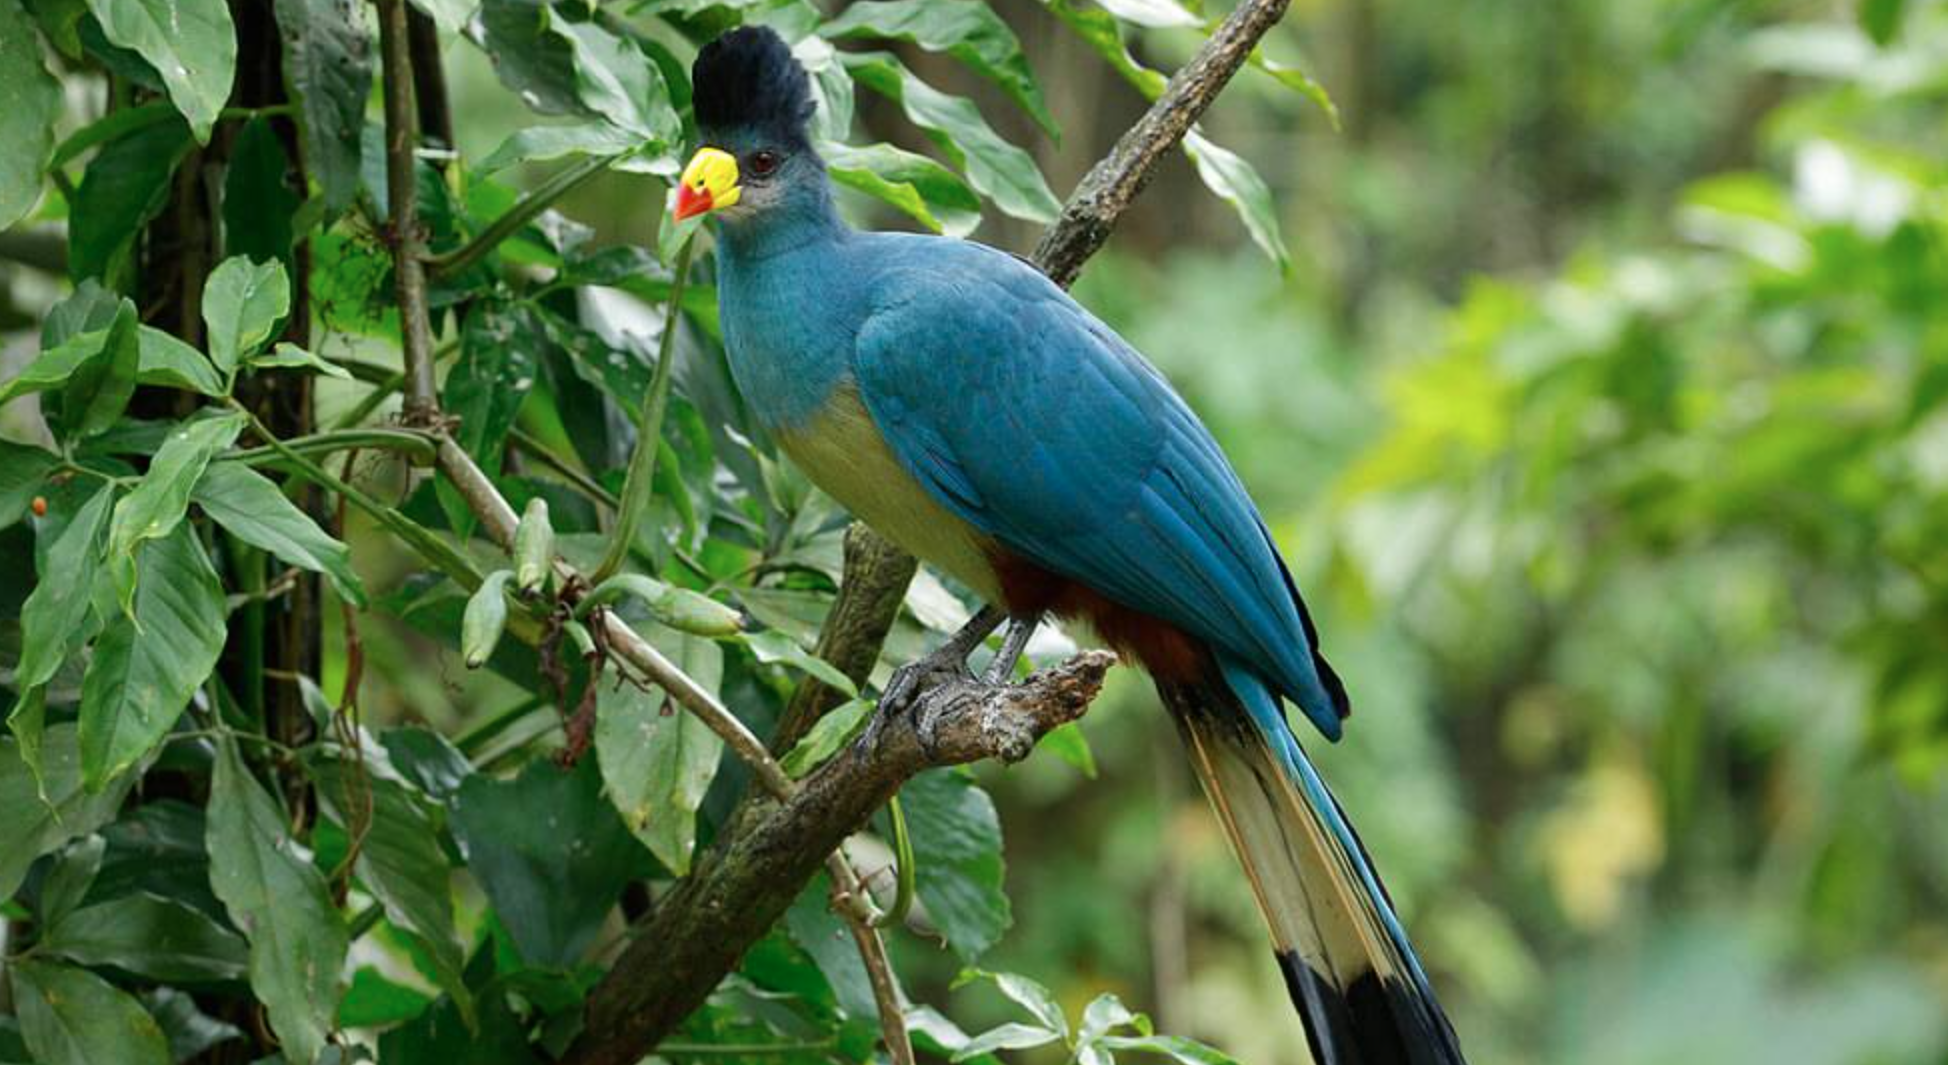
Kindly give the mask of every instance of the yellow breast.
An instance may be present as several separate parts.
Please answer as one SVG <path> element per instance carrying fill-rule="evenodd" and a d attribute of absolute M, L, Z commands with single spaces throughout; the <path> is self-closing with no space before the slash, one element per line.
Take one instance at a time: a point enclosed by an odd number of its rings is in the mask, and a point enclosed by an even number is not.
<path fill-rule="evenodd" d="M 907 551 L 964 584 L 989 603 L 1000 603 L 1000 586 L 986 552 L 990 542 L 982 533 L 936 501 L 898 461 L 851 384 L 841 386 L 821 413 L 800 427 L 778 434 L 780 446 L 809 478 L 858 518 Z"/>

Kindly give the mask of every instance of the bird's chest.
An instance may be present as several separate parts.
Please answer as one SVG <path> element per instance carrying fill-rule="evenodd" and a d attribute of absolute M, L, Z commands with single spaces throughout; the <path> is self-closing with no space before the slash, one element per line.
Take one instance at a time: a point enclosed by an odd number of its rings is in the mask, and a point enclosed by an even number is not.
<path fill-rule="evenodd" d="M 850 296 L 825 272 L 797 263 L 777 263 L 760 272 L 740 267 L 720 267 L 720 305 L 727 357 L 734 380 L 754 415 L 773 433 L 800 425 L 819 411 L 824 400 L 844 379 L 859 315 Z"/>

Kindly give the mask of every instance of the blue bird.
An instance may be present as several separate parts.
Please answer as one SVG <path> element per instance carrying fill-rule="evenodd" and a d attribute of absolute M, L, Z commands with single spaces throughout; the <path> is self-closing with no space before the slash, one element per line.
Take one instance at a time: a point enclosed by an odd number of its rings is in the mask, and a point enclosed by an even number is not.
<path fill-rule="evenodd" d="M 815 105 L 806 74 L 774 31 L 742 27 L 705 46 L 694 66 L 694 108 L 703 143 L 681 176 L 674 214 L 716 218 L 720 314 L 731 371 L 752 412 L 805 474 L 865 523 L 976 592 L 990 605 L 933 657 L 899 672 L 882 701 L 897 709 L 928 670 L 965 671 L 966 655 L 1006 618 L 1012 623 L 988 680 L 1006 679 L 1038 617 L 1050 613 L 1083 621 L 1147 669 L 1177 724 L 1195 770 L 1238 853 L 1269 925 L 1288 988 L 1320 1065 L 1461 1062 L 1459 1046 L 1362 846 L 1287 725 L 1281 702 L 1292 701 L 1330 741 L 1338 738 L 1349 707 L 1346 690 L 1320 653 L 1317 630 L 1256 508 L 1211 435 L 1158 371 L 1120 337 L 1023 260 L 973 242 L 923 235 L 853 231 L 835 212 L 825 169 L 806 133 Z"/>

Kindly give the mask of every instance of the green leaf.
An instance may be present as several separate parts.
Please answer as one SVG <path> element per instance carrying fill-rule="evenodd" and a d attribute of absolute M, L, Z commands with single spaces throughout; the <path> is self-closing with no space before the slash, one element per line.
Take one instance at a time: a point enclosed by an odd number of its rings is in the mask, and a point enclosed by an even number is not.
<path fill-rule="evenodd" d="M 245 123 L 235 137 L 224 175 L 222 210 L 224 248 L 229 255 L 264 261 L 290 259 L 292 249 L 294 216 L 302 203 L 297 191 L 291 187 L 291 162 L 270 118 L 258 115 Z"/>
<path fill-rule="evenodd" d="M 723 742 L 698 717 L 673 706 L 661 690 L 647 691 L 604 674 L 594 682 L 599 683 L 595 743 L 606 792 L 630 830 L 664 866 L 679 876 L 688 874 L 696 838 L 696 813 L 718 768 Z"/>
<path fill-rule="evenodd" d="M 1174 0 L 1097 0 L 1101 7 L 1119 20 L 1147 27 L 1162 28 L 1202 26 L 1202 21 L 1197 15 Z"/>
<path fill-rule="evenodd" d="M 1164 75 L 1141 64 L 1129 52 L 1121 24 L 1106 11 L 1094 6 L 1079 6 L 1070 0 L 1043 0 L 1053 14 L 1110 64 L 1112 68 L 1149 100 L 1155 100 L 1162 93 L 1167 81 Z"/>
<path fill-rule="evenodd" d="M 980 221 L 980 200 L 957 175 L 932 159 L 882 143 L 862 148 L 828 143 L 819 149 L 827 163 L 829 175 L 836 183 L 861 191 L 893 206 L 935 231 L 961 237 L 972 231 Z"/>
<path fill-rule="evenodd" d="M 1048 732 L 1040 742 L 1040 747 L 1073 766 L 1087 778 L 1094 779 L 1098 773 L 1091 748 L 1079 722 L 1069 722 Z"/>
<path fill-rule="evenodd" d="M 875 1022 L 879 1019 L 877 1002 L 857 944 L 846 924 L 830 907 L 830 880 L 822 872 L 805 885 L 793 902 L 785 917 L 785 923 L 792 939 L 810 955 L 831 988 L 841 1009 L 849 1016 Z"/>
<path fill-rule="evenodd" d="M 95 14 L 108 41 L 141 54 L 160 75 L 170 97 L 191 128 L 199 143 L 208 143 L 212 127 L 229 96 L 236 67 L 236 37 L 228 5 L 222 0 L 88 0 L 89 9 Z"/>
<path fill-rule="evenodd" d="M 116 297 L 88 283 L 57 307 L 63 319 L 51 316 L 43 331 L 45 349 L 21 373 L 0 389 L 0 405 L 21 394 L 62 389 L 58 408 L 47 413 L 59 436 L 94 436 L 118 421 L 134 391 L 140 361 L 136 309 L 131 301 Z"/>
<path fill-rule="evenodd" d="M 659 70 L 632 44 L 591 22 L 576 22 L 560 17 L 551 6 L 543 9 L 547 30 L 570 45 L 577 95 L 587 110 L 624 130 L 661 145 L 673 145 L 682 139 L 682 130 Z"/>
<path fill-rule="evenodd" d="M 1183 1065 L 1239 1065 L 1233 1058 L 1214 1048 L 1187 1038 L 1164 1035 L 1148 1035 L 1139 1037 L 1121 1036 L 1108 1036 L 1098 1041 L 1100 1045 L 1117 1051 L 1132 1050 L 1164 1055 Z"/>
<path fill-rule="evenodd" d="M 1120 1027 L 1138 1027 L 1145 1035 L 1149 1034 L 1149 1023 L 1147 1018 L 1129 1010 L 1114 993 L 1102 993 L 1090 1002 L 1085 1009 L 1079 1036 L 1079 1042 L 1088 1043 Z"/>
<path fill-rule="evenodd" d="M 956 988 L 977 980 L 989 981 L 1008 998 L 1025 1009 L 1042 1026 L 1053 1030 L 1061 1037 L 1066 1038 L 1069 1031 L 1067 1020 L 1059 1004 L 1047 987 L 1032 979 L 1015 973 L 978 970 L 965 970 L 953 981 Z"/>
<path fill-rule="evenodd" d="M 414 0 L 414 5 L 431 17 L 445 35 L 459 35 L 465 31 L 474 13 L 479 7 L 478 0 Z"/>
<path fill-rule="evenodd" d="M 6 719 L 7 728 L 17 742 L 18 757 L 33 776 L 39 792 L 37 796 L 44 804 L 49 801 L 44 789 L 42 749 L 46 725 L 46 688 L 42 685 L 27 688 L 21 691 Z"/>
<path fill-rule="evenodd" d="M 473 871 L 524 960 L 535 966 L 564 969 L 576 963 L 594 940 L 625 883 L 646 871 L 643 851 L 601 791 L 600 774 L 594 759 L 585 759 L 573 770 L 563 771 L 547 759 L 534 759 L 514 780 L 502 781 L 475 774 L 462 783 L 450 822 Z"/>
<path fill-rule="evenodd" d="M 17 523 L 30 510 L 33 498 L 44 495 L 48 488 L 46 481 L 48 474 L 59 465 L 58 457 L 42 448 L 0 439 L 0 530 Z"/>
<path fill-rule="evenodd" d="M 477 18 L 469 25 L 468 33 L 488 55 L 502 84 L 536 112 L 607 120 L 582 102 L 571 42 L 550 31 L 550 14 L 547 0 L 482 0 Z"/>
<path fill-rule="evenodd" d="M 244 765 L 236 743 L 226 736 L 218 746 L 209 799 L 206 843 L 210 857 L 211 886 L 249 942 L 248 969 L 252 990 L 267 1010 L 271 1025 L 292 1065 L 311 1065 L 324 1048 L 339 996 L 339 977 L 348 948 L 347 931 L 322 875 L 290 834 L 286 816 Z"/>
<path fill-rule="evenodd" d="M 808 674 L 851 698 L 859 696 L 857 686 L 843 672 L 805 649 L 787 635 L 774 629 L 759 633 L 747 634 L 740 638 L 752 651 L 761 662 L 785 664 Z"/>
<path fill-rule="evenodd" d="M 233 443 L 248 419 L 240 412 L 230 412 L 186 423 L 173 430 L 152 459 L 148 473 L 116 506 L 110 529 L 109 557 L 119 570 L 118 585 L 124 610 L 129 610 L 135 579 L 132 565 L 136 550 L 145 541 L 166 536 L 181 522 L 194 488 L 212 457 Z"/>
<path fill-rule="evenodd" d="M 173 117 L 167 121 L 144 126 L 103 146 L 89 163 L 69 212 L 69 273 L 74 279 L 113 278 L 121 273 L 134 240 L 166 204 L 174 171 L 193 145 L 187 125 Z"/>
<path fill-rule="evenodd" d="M 276 261 L 260 264 L 240 255 L 225 259 L 208 277 L 203 291 L 202 316 L 207 326 L 207 341 L 211 358 L 219 370 L 228 373 L 270 339 L 277 325 L 289 313 L 289 282 L 282 263 Z"/>
<path fill-rule="evenodd" d="M 204 354 L 169 333 L 146 325 L 138 329 L 139 361 L 138 383 L 182 389 L 218 398 L 226 393 L 223 380 Z"/>
<path fill-rule="evenodd" d="M 1333 129 L 1337 132 L 1341 127 L 1341 119 L 1337 106 L 1325 88 L 1302 69 L 1282 64 L 1267 57 L 1260 51 L 1255 50 L 1250 57 L 1251 64 L 1289 89 L 1307 98 L 1325 113 Z"/>
<path fill-rule="evenodd" d="M 270 353 L 253 356 L 245 361 L 251 369 L 279 368 L 308 370 L 343 380 L 353 380 L 352 374 L 342 367 L 313 353 L 288 342 L 279 342 Z"/>
<path fill-rule="evenodd" d="M 835 708 L 820 718 L 785 756 L 780 764 L 793 779 L 802 777 L 832 756 L 855 736 L 870 717 L 875 708 L 875 703 L 860 699 L 853 699 Z"/>
<path fill-rule="evenodd" d="M 920 774 L 902 787 L 901 796 L 917 860 L 916 890 L 929 918 L 963 960 L 973 960 L 998 941 L 1013 919 L 1003 884 L 1002 838 L 998 818 L 990 797 L 962 773 L 938 769 Z"/>
<path fill-rule="evenodd" d="M 908 71 L 895 57 L 882 53 L 843 53 L 839 58 L 853 78 L 866 87 L 899 103 L 910 120 L 964 173 L 975 191 L 991 200 L 1005 214 L 1046 225 L 1054 222 L 1062 206 L 1049 187 L 1031 155 L 994 133 L 972 101 L 941 92 Z"/>
<path fill-rule="evenodd" d="M 382 1028 L 409 1022 L 425 1013 L 433 1000 L 430 995 L 387 979 L 377 968 L 361 967 L 355 972 L 339 1006 L 336 1022 L 341 1028 Z"/>
<path fill-rule="evenodd" d="M 588 122 L 568 125 L 532 126 L 516 131 L 474 168 L 474 176 L 485 176 L 519 163 L 543 162 L 570 156 L 611 155 L 636 148 L 642 144 L 642 138 L 604 122 Z"/>
<path fill-rule="evenodd" d="M 79 905 L 92 885 L 101 867 L 106 841 L 98 835 L 90 835 L 74 842 L 58 857 L 42 882 L 36 916 L 44 926 L 51 926 L 60 922 Z"/>
<path fill-rule="evenodd" d="M 9 966 L 15 1003 L 25 1041 L 39 1065 L 172 1065 L 168 1045 L 159 1027 L 135 999 L 86 970 L 38 961 L 15 961 Z"/>
<path fill-rule="evenodd" d="M 354 869 L 360 880 L 384 907 L 388 920 L 418 941 L 433 966 L 438 983 L 459 1003 L 465 1015 L 472 1017 L 472 995 L 464 980 L 464 946 L 457 931 L 450 885 L 451 871 L 441 841 L 437 812 L 399 781 L 377 773 L 368 773 L 362 783 L 371 799 L 370 819 Z M 346 804 L 356 798 L 360 784 L 344 762 L 319 759 L 308 764 L 328 811 L 341 826 L 347 826 Z"/>
<path fill-rule="evenodd" d="M 460 421 L 454 439 L 490 473 L 500 471 L 503 444 L 538 374 L 532 345 L 527 342 L 531 319 L 524 310 L 484 300 L 467 314 L 462 331 L 460 355 L 442 386 L 442 407 Z"/>
<path fill-rule="evenodd" d="M 1906 0 L 1861 0 L 1858 6 L 1857 18 L 1862 28 L 1877 46 L 1884 48 L 1893 43 L 1899 35 L 1907 7 Z M 0 225 L 4 225 L 4 219 L 0 217 Z"/>
<path fill-rule="evenodd" d="M 244 1038 L 244 1033 L 235 1026 L 212 1018 L 202 1013 L 190 995 L 175 988 L 159 987 L 143 995 L 144 1005 L 155 1019 L 167 1038 L 172 1059 L 179 1063 L 189 1062 L 216 1046 L 229 1041 Z"/>
<path fill-rule="evenodd" d="M 131 615 L 114 617 L 98 640 L 82 684 L 79 730 L 84 774 L 88 788 L 95 792 L 152 751 L 173 726 L 195 692 L 213 670 L 226 640 L 226 612 L 222 586 L 193 530 L 181 527 L 162 539 L 147 543 L 141 550 L 142 577 Z"/>
<path fill-rule="evenodd" d="M 284 72 L 299 109 L 305 167 L 318 180 L 328 212 L 338 212 L 351 204 L 359 188 L 364 118 L 373 79 L 373 61 L 363 15 L 365 5 L 344 0 L 275 0 L 276 17 L 282 40 Z"/>
<path fill-rule="evenodd" d="M 285 496 L 274 482 L 239 462 L 219 462 L 209 465 L 195 487 L 191 498 L 212 518 L 232 534 L 290 564 L 326 576 L 336 592 L 358 609 L 366 609 L 367 599 L 363 585 L 352 566 L 349 547 L 329 535 Z"/>
<path fill-rule="evenodd" d="M 18 740 L 0 736 L 0 806 L 8 815 L 0 818 L 0 900 L 12 897 L 34 860 L 72 839 L 93 832 L 113 818 L 132 782 L 125 777 L 101 794 L 88 794 L 82 786 L 76 725 L 61 722 L 45 727 L 41 750 L 41 770 L 38 777 L 23 758 Z"/>
<path fill-rule="evenodd" d="M 1182 143 L 1186 154 L 1191 158 L 1200 177 L 1209 189 L 1236 209 L 1255 243 L 1283 270 L 1290 270 L 1290 259 L 1281 234 L 1274 203 L 1269 189 L 1253 167 L 1241 157 L 1211 142 L 1194 128 L 1187 132 Z"/>
<path fill-rule="evenodd" d="M 886 39 L 907 41 L 929 51 L 949 54 L 996 84 L 1053 138 L 1061 134 L 1048 110 L 1017 38 L 994 10 L 979 0 L 865 0 L 847 6 L 837 17 L 821 26 L 819 33 L 829 39 Z"/>
<path fill-rule="evenodd" d="M 45 67 L 39 35 L 20 0 L 0 0 L 0 69 L 8 72 L 0 82 L 0 143 L 8 146 L 0 155 L 0 230 L 6 229 L 25 216 L 40 199 L 45 168 L 54 148 L 54 122 L 62 110 L 63 98 L 60 82 Z"/>
<path fill-rule="evenodd" d="M 955 1052 L 950 1060 L 957 1063 L 967 1061 L 998 1050 L 1017 1050 L 1034 1048 L 1058 1041 L 1061 1037 L 1059 1033 L 1042 1027 L 1010 1022 L 977 1035 Z"/>
<path fill-rule="evenodd" d="M 243 940 L 199 911 L 180 902 L 149 893 L 139 893 L 89 905 L 51 923 L 42 941 L 43 949 L 87 966 L 112 966 L 154 980 L 168 982 L 209 982 L 239 979 L 246 974 L 247 948 Z"/>
<path fill-rule="evenodd" d="M 400 727 L 383 730 L 379 738 L 395 768 L 412 784 L 435 801 L 444 804 L 450 802 L 460 786 L 473 772 L 465 756 L 444 736 L 428 729 L 413 727 Z"/>
<path fill-rule="evenodd" d="M 115 494 L 113 487 L 104 483 L 78 512 L 46 552 L 44 570 L 21 610 L 22 648 L 14 682 L 22 689 L 40 686 L 53 677 L 88 617 L 102 539 Z"/>

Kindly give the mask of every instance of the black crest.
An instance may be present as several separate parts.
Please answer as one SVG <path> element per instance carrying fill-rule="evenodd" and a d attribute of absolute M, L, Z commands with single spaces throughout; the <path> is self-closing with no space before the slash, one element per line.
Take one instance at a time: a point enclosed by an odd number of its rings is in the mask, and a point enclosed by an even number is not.
<path fill-rule="evenodd" d="M 781 37 L 769 27 L 747 26 L 731 30 L 703 48 L 693 66 L 693 105 L 698 124 L 704 130 L 718 131 L 754 126 L 802 142 L 806 125 L 816 108 L 808 76 Z"/>

